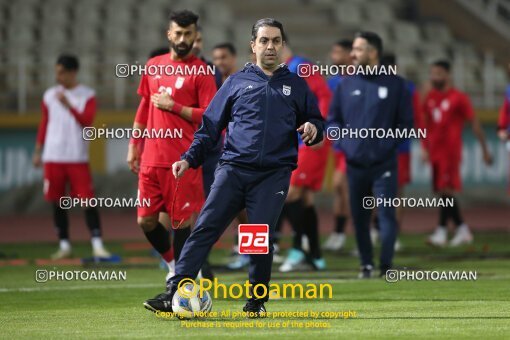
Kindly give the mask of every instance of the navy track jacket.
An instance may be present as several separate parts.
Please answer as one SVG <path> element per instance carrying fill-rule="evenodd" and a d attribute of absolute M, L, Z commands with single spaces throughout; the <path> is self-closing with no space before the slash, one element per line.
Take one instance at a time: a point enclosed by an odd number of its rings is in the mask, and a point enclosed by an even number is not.
<path fill-rule="evenodd" d="M 308 145 L 319 143 L 323 138 L 324 122 L 314 97 L 304 79 L 291 72 L 283 64 L 269 77 L 255 64 L 247 64 L 244 69 L 230 76 L 219 90 L 204 113 L 201 127 L 194 135 L 194 139 L 189 149 L 181 158 L 187 160 L 191 168 L 197 168 L 203 163 L 204 158 L 217 142 L 225 128 L 227 128 L 224 149 L 220 161 L 256 169 L 268 169 L 289 166 L 294 169 L 297 165 L 297 128 L 306 122 L 314 124 L 318 132 L 315 140 Z"/>
<path fill-rule="evenodd" d="M 350 129 L 358 131 L 363 128 L 367 129 L 371 128 L 388 130 L 409 129 L 413 128 L 413 115 L 411 97 L 404 78 L 394 75 L 360 76 L 359 75 L 344 77 L 341 83 L 336 87 L 328 116 L 328 128 L 337 127 L 341 129 Z M 339 140 L 339 145 L 345 154 L 348 164 L 360 167 L 369 167 L 373 165 L 382 163 L 391 158 L 396 152 L 398 146 L 403 139 L 393 138 L 344 138 Z"/>

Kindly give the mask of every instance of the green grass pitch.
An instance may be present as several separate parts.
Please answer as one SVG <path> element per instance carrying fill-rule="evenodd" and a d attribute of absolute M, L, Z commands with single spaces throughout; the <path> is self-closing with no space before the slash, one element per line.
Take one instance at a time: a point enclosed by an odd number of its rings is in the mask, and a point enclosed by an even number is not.
<path fill-rule="evenodd" d="M 388 283 L 381 279 L 356 280 L 358 261 L 348 253 L 353 246 L 351 239 L 347 251 L 339 254 L 327 254 L 328 270 L 323 272 L 306 272 L 283 274 L 273 271 L 273 282 L 328 283 L 333 284 L 333 298 L 320 300 L 279 299 L 269 301 L 266 305 L 268 311 L 355 311 L 358 317 L 345 319 L 317 319 L 281 318 L 259 320 L 259 328 L 185 328 L 180 320 L 159 318 L 142 307 L 143 300 L 163 291 L 165 273 L 157 267 L 156 261 L 153 265 L 95 267 L 90 269 L 99 270 L 127 270 L 127 281 L 54 281 L 43 283 L 35 283 L 35 270 L 52 268 L 33 265 L 0 267 L 0 338 L 173 338 L 308 339 L 319 336 L 323 339 L 376 338 L 463 338 L 510 338 L 510 254 L 508 233 L 486 233 L 477 236 L 473 246 L 457 249 L 432 249 L 423 244 L 424 236 L 407 236 L 402 239 L 405 248 L 396 256 L 395 265 L 399 268 L 405 267 L 416 270 L 477 270 L 478 281 L 420 281 Z M 45 244 L 0 245 L 0 251 L 31 260 L 48 256 L 54 249 L 54 245 Z M 242 300 L 214 299 L 213 310 L 240 311 L 244 304 Z M 217 273 L 220 281 L 227 284 L 245 282 L 246 271 L 231 273 Z M 329 324 L 328 328 L 312 328 L 282 327 L 283 322 L 305 322 L 314 321 Z M 124 256 L 146 256 L 148 251 L 125 251 L 120 243 L 112 243 L 109 249 Z M 224 263 L 228 251 L 215 249 L 210 259 L 213 264 Z M 89 256 L 89 244 L 77 244 L 74 249 L 77 256 Z M 247 320 L 220 318 L 202 321 L 231 322 L 234 327 Z M 61 266 L 57 270 L 83 270 L 83 267 Z"/>

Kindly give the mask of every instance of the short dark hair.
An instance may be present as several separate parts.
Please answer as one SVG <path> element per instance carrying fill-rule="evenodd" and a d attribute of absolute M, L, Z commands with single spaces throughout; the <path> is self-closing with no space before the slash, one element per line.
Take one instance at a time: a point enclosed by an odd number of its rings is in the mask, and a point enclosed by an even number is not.
<path fill-rule="evenodd" d="M 380 64 L 386 66 L 396 65 L 397 61 L 396 55 L 392 53 L 387 53 L 383 55 L 380 61 Z"/>
<path fill-rule="evenodd" d="M 442 59 L 441 59 L 433 62 L 432 65 L 433 66 L 439 67 L 444 69 L 445 71 L 450 72 L 451 66 L 450 62 L 446 60 Z"/>
<path fill-rule="evenodd" d="M 341 47 L 347 50 L 352 50 L 352 47 L 353 41 L 349 39 L 340 39 L 342 40 L 338 40 L 334 45 Z"/>
<path fill-rule="evenodd" d="M 197 22 L 199 18 L 200 17 L 196 14 L 188 10 L 184 10 L 180 11 L 175 11 L 171 13 L 169 19 L 171 24 L 171 22 L 173 22 L 177 23 L 180 27 L 186 27 L 190 25 L 195 24 L 197 27 Z"/>
<path fill-rule="evenodd" d="M 72 71 L 77 71 L 79 68 L 79 62 L 77 57 L 73 55 L 67 54 L 61 54 L 57 59 L 56 65 L 61 65 L 63 66 L 65 70 Z"/>
<path fill-rule="evenodd" d="M 169 53 L 169 48 L 167 47 L 159 47 L 161 48 L 157 48 L 151 51 L 149 55 L 149 58 L 153 58 L 157 56 L 163 55 Z"/>
<path fill-rule="evenodd" d="M 380 57 L 382 56 L 383 48 L 383 44 L 382 40 L 379 35 L 373 32 L 367 31 L 360 31 L 355 34 L 355 38 L 362 38 L 366 40 L 370 46 L 371 46 L 377 50 L 379 58 Z"/>
<path fill-rule="evenodd" d="M 213 49 L 227 49 L 232 55 L 236 56 L 236 50 L 233 44 L 229 42 L 223 42 L 225 43 L 220 43 L 214 46 Z"/>
<path fill-rule="evenodd" d="M 259 28 L 266 26 L 279 28 L 282 36 L 282 40 L 286 42 L 286 36 L 283 27 L 282 23 L 272 18 L 262 18 L 264 19 L 260 19 L 253 25 L 252 30 L 252 35 L 251 40 L 254 41 L 256 40 Z"/>

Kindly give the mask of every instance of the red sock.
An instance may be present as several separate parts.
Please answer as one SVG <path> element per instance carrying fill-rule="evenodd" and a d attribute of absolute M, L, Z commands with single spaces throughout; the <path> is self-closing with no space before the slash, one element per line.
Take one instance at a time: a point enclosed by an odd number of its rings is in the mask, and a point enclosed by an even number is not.
<path fill-rule="evenodd" d="M 174 252 L 173 247 L 166 252 L 162 254 L 161 255 L 164 260 L 168 263 L 174 260 Z"/>

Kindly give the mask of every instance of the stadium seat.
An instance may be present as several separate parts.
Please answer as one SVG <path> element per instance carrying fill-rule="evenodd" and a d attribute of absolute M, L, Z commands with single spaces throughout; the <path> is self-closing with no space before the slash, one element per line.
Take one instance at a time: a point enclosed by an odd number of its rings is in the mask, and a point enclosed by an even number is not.
<path fill-rule="evenodd" d="M 113 47 L 114 48 L 122 48 L 127 47 L 130 43 L 132 39 L 129 30 L 129 23 L 120 24 L 113 26 L 106 26 L 103 32 L 104 36 L 104 47 L 107 48 Z"/>
<path fill-rule="evenodd" d="M 212 23 L 213 22 L 220 23 L 223 25 L 232 21 L 233 16 L 229 7 L 219 2 L 208 2 L 204 7 L 205 14 L 205 19 Z"/>
<path fill-rule="evenodd" d="M 109 23 L 108 27 L 109 26 L 124 25 L 124 26 L 132 24 L 134 20 L 132 7 L 127 3 L 121 6 L 118 5 L 118 2 L 107 2 L 107 6 L 105 7 L 106 19 Z"/>
<path fill-rule="evenodd" d="M 393 35 L 395 38 L 396 42 L 410 46 L 418 45 L 422 40 L 422 38 L 419 29 L 416 24 L 404 21 L 396 21 L 392 23 L 393 27 Z"/>
<path fill-rule="evenodd" d="M 13 2 L 10 7 L 8 6 L 9 15 L 11 22 L 15 20 L 15 21 L 29 23 L 34 23 L 37 19 L 37 14 L 35 10 L 34 5 L 29 2 L 31 1 L 25 2 L 19 1 L 17 2 Z"/>
<path fill-rule="evenodd" d="M 495 85 L 498 90 L 504 90 L 509 83 L 510 81 L 507 76 L 507 73 L 503 67 L 497 66 L 496 66 L 494 70 L 494 79 Z"/>
<path fill-rule="evenodd" d="M 417 48 L 418 54 L 421 58 L 421 60 L 427 64 L 429 64 L 439 59 L 449 59 L 448 53 L 443 44 L 436 42 L 422 42 Z"/>
<path fill-rule="evenodd" d="M 162 5 L 156 5 L 139 7 L 136 10 L 138 18 L 137 21 L 137 27 L 141 28 L 137 33 L 141 36 L 148 34 L 155 30 L 165 30 L 168 26 L 168 13 L 162 10 Z"/>
<path fill-rule="evenodd" d="M 371 22 L 380 22 L 389 23 L 395 19 L 393 9 L 388 7 L 387 3 L 383 2 L 371 2 L 364 5 L 364 9 L 368 19 Z"/>
<path fill-rule="evenodd" d="M 351 27 L 359 27 L 360 23 L 363 20 L 360 6 L 353 2 L 343 2 L 341 3 L 337 3 L 334 14 L 337 21 L 340 25 Z"/>
<path fill-rule="evenodd" d="M 453 41 L 453 37 L 450 31 L 447 26 L 439 22 L 433 22 L 425 25 L 424 28 L 425 35 L 427 39 L 436 41 L 444 44 L 448 44 Z"/>
<path fill-rule="evenodd" d="M 57 3 L 53 2 L 46 3 L 42 8 L 42 20 L 43 24 L 52 24 L 55 26 L 59 26 L 61 27 L 67 24 L 70 20 L 70 11 L 66 4 L 62 4 L 58 5 Z"/>

